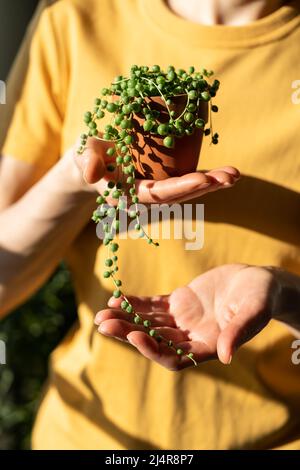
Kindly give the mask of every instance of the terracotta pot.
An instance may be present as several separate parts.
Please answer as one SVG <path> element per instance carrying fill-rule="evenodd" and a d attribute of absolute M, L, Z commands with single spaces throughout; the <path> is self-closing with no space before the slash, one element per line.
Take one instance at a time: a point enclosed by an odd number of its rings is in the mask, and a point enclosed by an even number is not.
<path fill-rule="evenodd" d="M 181 176 L 188 173 L 196 171 L 199 159 L 203 136 L 203 129 L 195 129 L 193 135 L 179 138 L 175 137 L 175 144 L 174 148 L 166 148 L 163 144 L 163 138 L 155 136 L 143 130 L 144 116 L 141 114 L 135 114 L 134 119 L 134 131 L 136 136 L 136 140 L 132 147 L 132 154 L 136 171 L 136 177 L 142 179 L 149 179 L 162 180 L 174 176 Z M 149 107 L 160 111 L 159 121 L 162 123 L 167 122 L 169 118 L 164 102 L 161 97 L 149 97 L 147 100 Z M 187 95 L 180 95 L 171 98 L 173 103 L 169 109 L 176 112 L 176 116 L 179 116 L 185 108 L 187 100 Z M 200 107 L 197 116 L 203 119 L 207 122 L 208 114 L 208 106 L 206 102 L 200 102 Z"/>

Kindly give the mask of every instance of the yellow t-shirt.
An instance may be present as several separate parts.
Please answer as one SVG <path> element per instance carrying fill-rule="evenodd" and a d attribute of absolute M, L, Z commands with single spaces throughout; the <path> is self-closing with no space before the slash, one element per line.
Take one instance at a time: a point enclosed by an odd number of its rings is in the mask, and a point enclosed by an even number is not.
<path fill-rule="evenodd" d="M 300 77 L 299 47 L 300 39 L 299 1 L 285 6 L 265 18 L 242 27 L 204 26 L 181 19 L 169 10 L 163 0 L 60 0 L 43 13 L 32 44 L 28 72 L 3 153 L 48 168 L 72 145 L 83 129 L 82 116 L 92 105 L 101 88 L 109 83 L 115 75 L 126 74 L 133 63 L 204 67 L 214 70 L 221 86 L 216 102 L 221 110 L 215 117 L 215 127 L 221 136 L 219 146 L 211 146 L 205 139 L 199 168 L 210 168 L 230 164 L 242 170 L 243 178 L 235 188 L 209 195 L 196 202 L 205 203 L 205 242 L 202 250 L 185 251 L 185 240 L 162 240 L 160 248 L 154 251 L 142 240 L 120 240 L 120 277 L 126 284 L 127 292 L 144 295 L 167 293 L 213 267 L 226 263 L 238 262 L 261 265 L 277 265 L 300 275 L 299 224 L 300 207 L 299 128 L 300 107 L 292 102 L 292 82 Z M 102 279 L 104 252 L 96 235 L 94 224 L 89 224 L 65 255 L 72 271 L 78 302 L 79 323 L 52 355 L 50 381 L 38 414 L 33 437 L 33 446 L 37 449 L 215 449 L 300 448 L 299 414 L 300 402 L 300 368 L 291 362 L 291 337 L 284 326 L 273 321 L 255 338 L 237 352 L 230 367 L 213 361 L 179 373 L 168 371 L 142 357 L 131 346 L 99 335 L 93 324 L 94 314 L 105 305 L 112 285 Z"/>

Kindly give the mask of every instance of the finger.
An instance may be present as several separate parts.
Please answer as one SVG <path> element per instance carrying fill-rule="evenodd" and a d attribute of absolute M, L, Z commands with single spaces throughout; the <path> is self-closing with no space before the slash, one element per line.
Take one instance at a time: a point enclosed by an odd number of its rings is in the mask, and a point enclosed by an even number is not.
<path fill-rule="evenodd" d="M 143 331 L 145 328 L 140 325 L 132 324 L 122 319 L 108 319 L 102 322 L 101 322 L 97 332 L 104 334 L 106 336 L 111 336 L 123 340 L 127 340 L 127 336 L 131 331 L 138 330 Z"/>
<path fill-rule="evenodd" d="M 94 322 L 96 325 L 100 325 L 103 322 L 110 319 L 118 319 L 126 321 L 133 324 L 134 319 L 134 315 L 119 309 L 106 309 L 97 313 Z M 151 321 L 151 325 L 154 327 L 163 326 L 175 327 L 176 326 L 173 318 L 169 315 L 162 312 L 150 313 L 152 314 L 143 313 L 143 320 Z"/>
<path fill-rule="evenodd" d="M 215 169 L 205 173 L 206 175 L 211 177 L 214 179 L 223 186 L 231 186 L 233 185 L 238 181 L 239 177 L 237 174 L 227 170 L 221 169 Z"/>
<path fill-rule="evenodd" d="M 143 203 L 171 202 L 186 199 L 190 199 L 197 196 L 206 194 L 212 190 L 215 190 L 224 188 L 234 184 L 239 179 L 229 172 L 217 169 L 207 173 L 201 172 L 192 173 L 179 177 L 174 177 L 159 181 L 149 180 L 138 180 L 136 184 L 138 196 Z M 233 168 L 231 172 L 235 172 Z"/>
<path fill-rule="evenodd" d="M 167 346 L 163 344 L 158 342 L 147 334 L 143 332 L 138 331 L 134 331 L 128 335 L 128 341 L 145 357 L 151 360 L 156 362 L 169 370 L 175 371 L 178 370 L 179 359 L 176 353 L 172 349 Z"/>
<path fill-rule="evenodd" d="M 99 326 L 98 331 L 106 336 L 110 336 L 124 340 L 126 340 L 129 333 L 135 331 L 141 331 L 145 332 L 147 331 L 143 325 L 136 324 L 123 319 L 109 318 L 102 321 Z M 161 335 L 165 340 L 171 340 L 175 342 L 182 341 L 186 340 L 186 335 L 178 329 L 164 326 L 162 327 L 157 327 L 153 328 L 156 332 L 157 336 Z"/>
<path fill-rule="evenodd" d="M 87 141 L 85 150 L 82 155 L 78 155 L 76 149 L 75 150 L 74 158 L 77 165 L 80 169 L 86 182 L 89 184 L 95 183 L 101 179 L 105 174 L 106 170 L 106 165 L 112 160 L 106 154 L 106 150 L 110 147 L 109 143 L 104 142 L 99 140 L 95 138 L 90 137 Z"/>
<path fill-rule="evenodd" d="M 169 301 L 168 303 L 169 295 L 164 295 L 162 296 L 145 297 L 139 296 L 140 297 L 134 296 L 126 296 L 126 297 L 130 303 L 137 312 L 143 313 L 147 313 L 159 311 L 169 312 Z M 108 306 L 114 308 L 120 308 L 122 302 L 125 298 L 117 298 L 111 297 L 108 302 Z"/>
<path fill-rule="evenodd" d="M 242 313 L 235 310 L 237 304 L 228 305 L 227 310 L 226 317 L 231 319 L 228 324 L 221 332 L 217 341 L 217 351 L 220 361 L 225 364 L 230 364 L 233 354 L 238 347 L 251 339 L 267 325 L 271 317 L 269 313 L 264 309 L 255 309 L 255 302 L 252 303 L 252 308 Z"/>
<path fill-rule="evenodd" d="M 216 359 L 217 355 L 216 351 L 212 350 L 205 342 L 201 341 L 184 341 L 176 344 L 176 348 L 182 350 L 183 354 L 180 356 L 181 360 L 179 364 L 179 370 L 196 364 L 187 356 L 189 353 L 193 353 L 193 360 L 198 364 L 211 360 Z"/>
<path fill-rule="evenodd" d="M 188 340 L 188 337 L 186 333 L 176 327 L 171 327 L 164 326 L 160 327 L 152 327 L 155 332 L 155 337 L 159 337 L 162 338 L 162 341 L 166 340 L 167 341 L 171 341 L 175 344 Z"/>
<path fill-rule="evenodd" d="M 179 177 L 173 177 L 158 181 L 150 180 L 138 180 L 136 184 L 136 190 L 140 200 L 145 203 L 166 202 L 173 199 L 207 188 L 215 183 L 213 179 L 200 172 L 196 172 Z"/>
<path fill-rule="evenodd" d="M 228 166 L 223 166 L 225 167 L 220 167 L 220 168 L 207 171 L 205 171 L 205 174 L 215 177 L 216 172 L 224 173 L 231 176 L 236 180 L 240 179 L 241 175 L 238 169 L 234 167 Z"/>
<path fill-rule="evenodd" d="M 106 309 L 99 311 L 96 315 L 94 321 L 95 324 L 99 326 L 102 323 L 107 320 L 113 319 L 117 320 L 118 319 L 124 320 L 130 323 L 132 322 L 134 317 L 133 315 L 123 311 L 124 310 L 116 309 Z"/>
<path fill-rule="evenodd" d="M 199 342 L 194 342 L 186 341 L 176 344 L 176 349 L 171 348 L 163 342 L 159 343 L 155 340 L 145 333 L 139 331 L 135 331 L 128 334 L 128 340 L 132 345 L 136 347 L 139 352 L 147 358 L 156 362 L 170 370 L 175 371 L 179 371 L 188 367 L 195 366 L 194 360 L 198 364 L 205 361 L 215 359 L 216 357 L 216 353 L 212 353 L 205 343 Z M 180 349 L 184 352 L 180 356 L 175 350 Z M 193 360 L 187 356 L 191 351 L 193 354 Z"/>
<path fill-rule="evenodd" d="M 99 332 L 107 336 L 112 336 L 118 338 L 122 340 L 126 340 L 129 333 L 135 331 L 141 331 L 145 332 L 147 331 L 143 325 L 138 325 L 132 322 L 129 322 L 123 319 L 114 319 L 107 319 L 101 322 L 98 329 Z M 175 328 L 163 326 L 164 327 L 156 327 L 152 329 L 156 331 L 156 336 L 160 336 L 164 339 L 168 341 L 170 340 L 177 343 L 177 342 L 184 341 L 187 339 L 186 335 L 181 331 Z"/>
<path fill-rule="evenodd" d="M 196 199 L 205 195 L 209 193 L 214 192 L 221 189 L 225 189 L 231 186 L 226 186 L 222 185 L 216 181 L 209 186 L 205 187 L 202 189 L 195 191 L 186 193 L 185 195 L 178 195 L 169 199 L 164 201 L 164 203 L 170 204 L 179 203 Z"/>
<path fill-rule="evenodd" d="M 179 196 L 174 199 L 170 199 L 166 201 L 169 205 L 170 204 L 181 202 L 190 201 L 194 199 L 197 199 L 209 193 L 215 192 L 219 190 L 222 190 L 230 188 L 234 185 L 232 184 L 221 184 L 215 180 L 214 184 L 212 184 L 208 187 L 204 188 L 204 189 L 189 193 L 183 196 Z"/>

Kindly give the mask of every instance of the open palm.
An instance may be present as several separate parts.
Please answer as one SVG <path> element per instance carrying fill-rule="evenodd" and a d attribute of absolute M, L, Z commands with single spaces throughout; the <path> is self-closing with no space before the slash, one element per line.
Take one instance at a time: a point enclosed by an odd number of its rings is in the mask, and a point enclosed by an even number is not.
<path fill-rule="evenodd" d="M 271 269 L 238 264 L 220 266 L 197 277 L 188 285 L 177 289 L 167 296 L 145 297 L 128 297 L 135 310 L 145 320 L 150 320 L 151 326 L 159 336 L 171 341 L 176 345 L 175 349 L 169 347 L 165 341 L 158 341 L 150 336 L 144 327 L 133 322 L 134 315 L 122 311 L 120 307 L 121 300 L 112 298 L 109 302 L 109 309 L 103 310 L 97 314 L 95 322 L 99 327 L 99 332 L 131 343 L 144 356 L 159 363 L 170 370 L 179 370 L 194 364 L 186 355 L 192 351 L 194 359 L 197 363 L 218 357 L 224 363 L 229 363 L 235 349 L 258 333 L 271 319 L 277 296 L 277 286 Z M 176 348 L 180 348 L 185 353 L 179 356 L 176 352 Z"/>

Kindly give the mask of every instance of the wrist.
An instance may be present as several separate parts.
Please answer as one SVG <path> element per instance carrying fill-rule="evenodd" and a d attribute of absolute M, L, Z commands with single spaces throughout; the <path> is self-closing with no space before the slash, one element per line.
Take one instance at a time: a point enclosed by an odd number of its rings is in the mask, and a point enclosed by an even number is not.
<path fill-rule="evenodd" d="M 73 160 L 73 153 L 70 149 L 25 195 L 19 202 L 27 214 L 28 218 L 35 220 L 57 220 L 64 215 L 67 215 L 74 212 L 76 217 L 83 216 L 88 220 L 95 206 L 96 192 L 89 189 L 80 172 Z"/>

